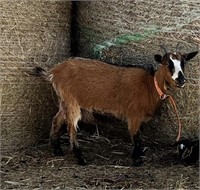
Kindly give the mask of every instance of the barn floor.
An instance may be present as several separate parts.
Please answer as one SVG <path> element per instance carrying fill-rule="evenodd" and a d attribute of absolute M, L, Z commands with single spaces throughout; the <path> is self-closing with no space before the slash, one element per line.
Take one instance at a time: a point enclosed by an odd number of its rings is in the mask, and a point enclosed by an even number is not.
<path fill-rule="evenodd" d="M 41 143 L 22 151 L 21 153 L 14 153 L 11 155 L 2 155 L 1 170 L 1 189 L 57 189 L 55 190 L 64 189 L 151 189 L 199 189 L 199 169 L 198 164 L 191 166 L 184 166 L 177 161 L 176 147 L 157 144 L 158 143 L 143 143 L 148 149 L 144 158 L 144 164 L 140 167 L 131 167 L 130 164 L 131 163 L 130 156 L 131 145 L 128 133 L 121 133 L 122 135 L 111 135 L 107 133 L 102 134 L 97 130 L 95 134 L 89 135 L 86 132 L 79 134 L 79 140 L 84 154 L 89 164 L 86 166 L 76 166 L 72 152 L 70 151 L 66 136 L 62 137 L 62 145 L 63 149 L 66 154 L 64 157 L 57 157 L 53 156 L 48 140 L 43 140 Z"/>

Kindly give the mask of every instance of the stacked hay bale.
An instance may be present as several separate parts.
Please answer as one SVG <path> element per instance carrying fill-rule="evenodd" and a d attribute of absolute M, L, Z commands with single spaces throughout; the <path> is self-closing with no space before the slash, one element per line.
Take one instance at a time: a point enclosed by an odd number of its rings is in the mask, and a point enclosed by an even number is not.
<path fill-rule="evenodd" d="M 0 110 L 1 140 L 1 152 L 9 152 L 32 145 L 40 139 L 47 137 L 53 115 L 57 109 L 52 98 L 52 90 L 50 85 L 46 82 L 27 75 L 25 71 L 36 65 L 44 67 L 51 67 L 61 61 L 70 56 L 70 47 L 71 3 L 62 1 L 23 1 L 19 0 L 13 1 L 8 1 L 0 1 L 0 10 L 1 14 L 0 21 L 1 28 L 0 39 Z"/>
<path fill-rule="evenodd" d="M 77 40 L 75 45 L 78 47 L 77 55 L 85 57 L 92 57 L 118 64 L 125 64 L 142 65 L 147 68 L 151 63 L 155 67 L 159 66 L 152 60 L 155 53 L 163 53 L 158 46 L 165 43 L 173 52 L 177 43 L 181 42 L 182 52 L 197 51 L 200 40 L 199 34 L 200 28 L 200 18 L 199 9 L 200 5 L 198 0 L 176 2 L 172 0 L 168 1 L 160 0 L 162 1 L 133 1 L 119 0 L 117 1 L 103 1 L 79 2 L 75 4 L 77 17 L 76 22 L 78 29 L 76 33 Z M 175 98 L 178 104 L 180 115 L 184 130 L 184 135 L 198 135 L 199 117 L 199 54 L 186 68 L 186 75 L 189 80 L 186 88 L 175 92 Z M 174 113 L 171 108 L 167 109 L 165 105 L 161 119 L 153 124 L 159 129 L 157 134 L 163 133 L 157 137 L 162 141 L 164 133 L 168 139 L 175 140 L 175 137 L 177 129 L 176 125 L 177 121 Z M 154 131 L 151 126 L 150 131 Z"/>

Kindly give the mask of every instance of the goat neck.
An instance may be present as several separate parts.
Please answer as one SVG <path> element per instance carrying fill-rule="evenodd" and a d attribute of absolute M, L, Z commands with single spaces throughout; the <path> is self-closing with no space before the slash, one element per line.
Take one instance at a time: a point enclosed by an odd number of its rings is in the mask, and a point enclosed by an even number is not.
<path fill-rule="evenodd" d="M 156 72 L 154 76 L 154 84 L 155 86 L 157 82 L 158 90 L 156 86 L 155 87 L 160 97 L 162 91 L 163 94 L 166 94 L 167 90 L 167 86 L 165 81 L 164 74 L 162 67 L 162 65 Z M 161 92 L 158 91 L 160 90 Z"/>

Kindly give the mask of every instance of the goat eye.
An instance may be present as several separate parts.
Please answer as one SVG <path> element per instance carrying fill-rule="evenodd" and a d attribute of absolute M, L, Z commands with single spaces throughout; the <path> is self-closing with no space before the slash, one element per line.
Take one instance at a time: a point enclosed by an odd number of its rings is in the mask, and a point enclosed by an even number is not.
<path fill-rule="evenodd" d="M 175 67 L 174 69 L 174 64 L 172 60 L 170 58 L 169 62 L 168 67 L 171 73 L 173 74 Z"/>

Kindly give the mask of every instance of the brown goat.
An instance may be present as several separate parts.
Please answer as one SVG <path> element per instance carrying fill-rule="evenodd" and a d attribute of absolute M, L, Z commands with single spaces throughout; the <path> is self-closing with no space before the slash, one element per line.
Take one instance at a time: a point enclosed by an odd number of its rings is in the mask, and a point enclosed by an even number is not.
<path fill-rule="evenodd" d="M 80 58 L 70 58 L 63 63 L 56 66 L 47 73 L 41 68 L 36 68 L 34 72 L 38 75 L 45 75 L 51 82 L 59 98 L 60 105 L 59 110 L 53 120 L 50 137 L 55 150 L 54 154 L 62 154 L 59 141 L 60 137 L 60 131 L 62 124 L 67 123 L 68 132 L 71 146 L 74 152 L 79 164 L 83 165 L 87 164 L 78 145 L 77 138 L 77 123 L 82 118 L 81 109 L 91 112 L 96 110 L 105 113 L 110 113 L 118 117 L 127 121 L 133 144 L 132 152 L 131 156 L 133 161 L 133 165 L 139 166 L 142 163 L 140 143 L 139 138 L 139 131 L 141 124 L 153 118 L 162 103 L 162 97 L 159 96 L 155 86 L 155 82 L 156 80 L 161 91 L 165 94 L 167 93 L 168 87 L 183 87 L 185 84 L 185 79 L 183 71 L 185 62 L 193 58 L 198 52 L 194 52 L 186 54 L 181 54 L 180 52 L 170 53 L 166 52 L 164 56 L 155 54 L 155 60 L 161 64 L 157 71 L 153 74 L 141 68 L 116 66 L 96 60 Z"/>

